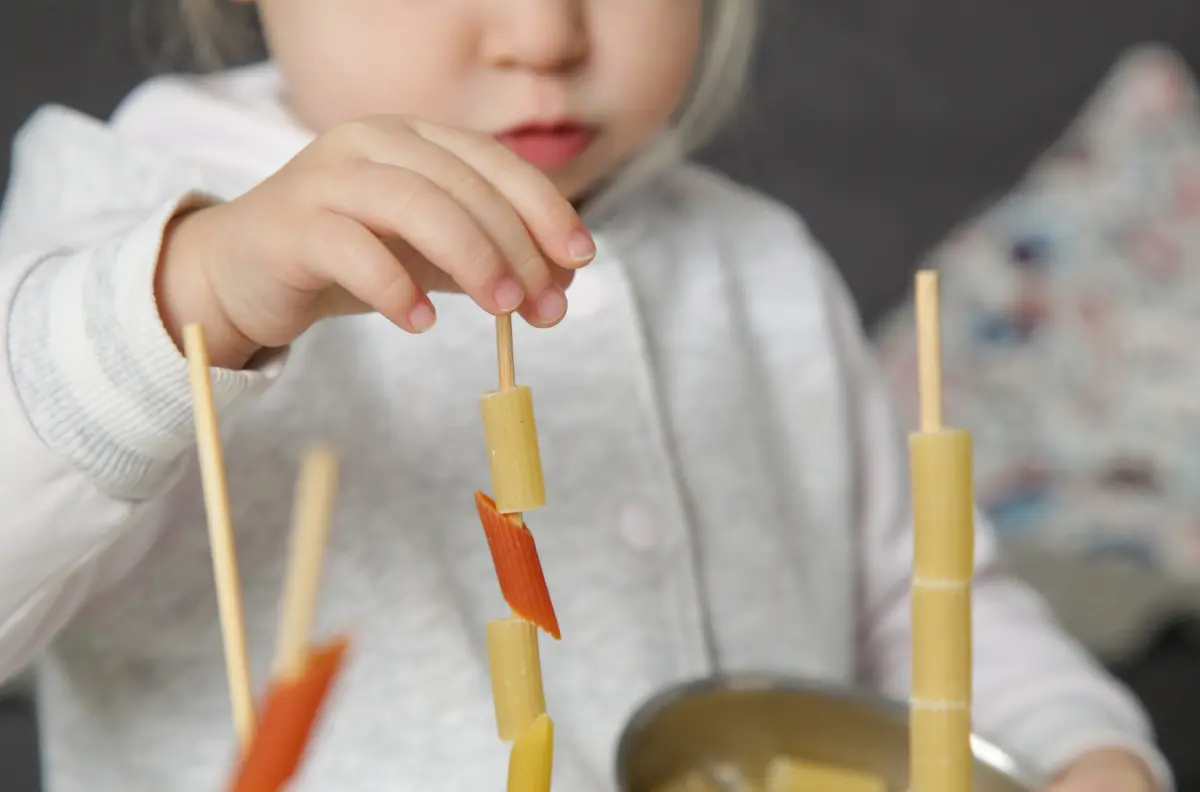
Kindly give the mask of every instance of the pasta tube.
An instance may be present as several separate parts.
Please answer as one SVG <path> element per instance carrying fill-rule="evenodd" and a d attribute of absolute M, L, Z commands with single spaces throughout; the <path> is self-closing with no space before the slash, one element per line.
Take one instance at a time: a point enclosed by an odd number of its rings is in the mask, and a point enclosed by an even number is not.
<path fill-rule="evenodd" d="M 510 756 L 507 791 L 512 792 L 549 792 L 551 784 L 553 757 L 553 723 L 548 715 L 543 714 L 536 719 L 529 729 L 520 736 L 513 746 Z"/>
<path fill-rule="evenodd" d="M 913 434 L 910 439 L 911 470 L 915 527 L 915 544 L 912 589 L 913 650 L 911 719 L 911 780 L 913 792 L 959 792 L 971 790 L 973 758 L 970 742 L 972 637 L 971 612 L 971 583 L 973 575 L 974 510 L 970 435 L 964 430 L 945 429 Z"/>
<path fill-rule="evenodd" d="M 307 659 L 303 675 L 296 679 L 283 679 L 273 684 L 266 697 L 255 736 L 240 764 L 237 776 L 231 788 L 233 792 L 280 792 L 292 778 L 301 763 L 310 736 L 333 681 L 340 668 L 348 643 L 345 639 L 338 639 L 312 652 Z"/>
<path fill-rule="evenodd" d="M 507 742 L 514 741 L 533 724 L 538 717 L 545 714 L 545 703 L 541 673 L 537 626 L 518 617 L 491 621 L 487 626 L 488 655 L 498 731 L 501 739 Z"/>
<path fill-rule="evenodd" d="M 477 510 L 486 535 L 503 597 L 516 615 L 539 626 L 557 640 L 561 635 L 532 534 L 525 525 L 499 512 L 494 502 L 482 492 L 476 492 L 475 499 Z"/>
<path fill-rule="evenodd" d="M 487 393 L 480 397 L 483 422 L 489 455 L 495 502 L 499 512 L 506 514 L 530 511 L 545 506 L 546 500 L 537 433 L 534 417 L 531 391 L 528 386 L 517 386 Z"/>

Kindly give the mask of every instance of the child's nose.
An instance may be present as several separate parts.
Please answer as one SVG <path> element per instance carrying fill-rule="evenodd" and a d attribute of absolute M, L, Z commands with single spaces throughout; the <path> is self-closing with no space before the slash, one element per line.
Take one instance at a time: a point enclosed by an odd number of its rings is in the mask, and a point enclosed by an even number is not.
<path fill-rule="evenodd" d="M 578 67 L 587 57 L 589 44 L 585 5 L 582 0 L 504 0 L 495 4 L 485 42 L 485 56 L 491 64 L 499 68 L 514 68 L 549 73 L 568 72 Z"/>

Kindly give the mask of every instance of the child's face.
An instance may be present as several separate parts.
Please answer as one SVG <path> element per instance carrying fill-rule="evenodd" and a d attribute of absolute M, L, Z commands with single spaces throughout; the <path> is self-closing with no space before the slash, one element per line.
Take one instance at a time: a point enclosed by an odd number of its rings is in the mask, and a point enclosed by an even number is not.
<path fill-rule="evenodd" d="M 412 115 L 497 136 L 548 174 L 568 198 L 578 197 L 662 129 L 683 98 L 696 60 L 701 36 L 702 0 L 257 0 L 268 44 L 290 90 L 289 101 L 301 120 L 318 132 L 345 121 L 374 114 Z M 503 134 L 533 124 L 549 124 L 571 122 L 550 134 Z"/>

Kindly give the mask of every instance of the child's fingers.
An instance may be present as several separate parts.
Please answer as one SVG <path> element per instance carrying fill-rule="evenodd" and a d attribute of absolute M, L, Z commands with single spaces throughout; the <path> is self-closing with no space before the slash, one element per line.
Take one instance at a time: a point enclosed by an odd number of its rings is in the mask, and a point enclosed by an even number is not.
<path fill-rule="evenodd" d="M 311 241 L 308 251 L 311 258 L 307 265 L 315 274 L 341 288 L 403 329 L 415 333 L 425 332 L 433 325 L 436 317 L 433 307 L 425 294 L 379 238 L 355 220 L 333 213 L 323 213 L 308 226 L 308 236 Z"/>
<path fill-rule="evenodd" d="M 427 262 L 451 277 L 459 287 L 485 310 L 493 314 L 506 313 L 514 307 L 503 293 L 503 284 L 513 277 L 502 253 L 469 212 L 438 185 L 422 174 L 407 169 L 371 162 L 350 162 L 323 175 L 317 187 L 321 193 L 316 199 L 324 208 L 358 221 L 377 234 L 400 238 Z M 413 269 L 417 262 L 401 262 L 420 283 L 421 275 Z"/>
<path fill-rule="evenodd" d="M 510 311 L 526 303 L 542 307 L 532 316 L 527 316 L 534 324 L 547 325 L 558 321 L 565 310 L 565 299 L 550 270 L 560 268 L 549 263 L 511 203 L 490 181 L 447 149 L 415 134 L 401 136 L 380 135 L 378 140 L 371 142 L 368 156 L 375 160 L 421 173 L 447 192 L 469 211 L 503 254 L 516 279 L 515 283 L 508 285 L 507 302 L 496 300 L 503 310 Z"/>
<path fill-rule="evenodd" d="M 489 180 L 512 205 L 532 234 L 542 251 L 563 267 L 577 268 L 589 263 L 596 253 L 594 243 L 575 209 L 543 173 L 492 138 L 415 120 L 411 126 L 421 136 L 448 150 Z"/>
<path fill-rule="evenodd" d="M 541 317 L 543 312 L 540 308 L 538 303 L 531 299 L 527 299 L 516 312 L 531 325 L 542 327 L 550 326 L 561 321 L 562 316 L 548 324 Z M 573 281 L 577 270 L 555 266 L 550 268 L 554 282 L 566 297 L 567 290 Z"/>

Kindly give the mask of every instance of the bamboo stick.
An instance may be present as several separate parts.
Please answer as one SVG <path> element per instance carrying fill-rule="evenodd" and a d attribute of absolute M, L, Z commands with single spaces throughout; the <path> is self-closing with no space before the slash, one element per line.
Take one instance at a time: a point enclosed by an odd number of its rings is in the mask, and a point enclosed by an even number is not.
<path fill-rule="evenodd" d="M 303 464 L 297 484 L 290 552 L 282 602 L 275 671 L 277 678 L 298 679 L 304 674 L 310 650 L 310 633 L 314 622 L 317 598 L 338 482 L 338 460 L 331 448 L 319 446 L 310 451 Z"/>
<path fill-rule="evenodd" d="M 209 356 L 202 328 L 195 324 L 184 327 L 183 338 L 193 398 L 193 407 L 199 459 L 224 651 L 228 685 L 235 728 L 243 751 L 248 748 L 253 738 L 256 716 L 247 654 L 242 590 L 239 576 L 224 460 L 212 389 Z"/>

